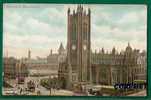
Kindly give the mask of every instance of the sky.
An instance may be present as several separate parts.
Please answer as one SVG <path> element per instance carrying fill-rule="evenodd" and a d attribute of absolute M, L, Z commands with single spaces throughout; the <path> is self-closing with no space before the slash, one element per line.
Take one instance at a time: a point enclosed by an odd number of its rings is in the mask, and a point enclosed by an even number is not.
<path fill-rule="evenodd" d="M 67 41 L 67 9 L 71 7 L 71 10 L 76 9 L 77 5 L 65 4 L 19 4 L 4 4 L 3 19 L 3 55 L 13 56 L 19 58 L 23 57 L 27 57 L 28 51 L 30 48 L 31 52 L 31 56 L 34 58 L 38 56 L 41 57 L 45 57 L 49 55 L 51 48 L 55 54 L 58 49 L 61 41 L 66 49 Z M 147 7 L 144 5 L 109 5 L 97 4 L 95 5 L 83 5 L 86 11 L 89 7 L 91 10 L 91 47 L 93 51 L 97 50 L 98 51 L 103 47 L 106 51 L 110 52 L 114 46 L 118 51 L 125 50 L 125 49 L 129 42 L 132 48 L 134 48 L 142 50 L 146 50 L 147 26 Z"/>

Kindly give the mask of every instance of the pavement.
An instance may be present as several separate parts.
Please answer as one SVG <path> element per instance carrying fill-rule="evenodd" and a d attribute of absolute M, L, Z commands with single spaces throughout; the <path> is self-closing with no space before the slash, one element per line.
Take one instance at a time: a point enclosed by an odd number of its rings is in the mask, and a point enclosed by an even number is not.
<path fill-rule="evenodd" d="M 129 96 L 146 96 L 147 94 L 146 95 L 146 90 L 142 90 L 142 91 L 132 94 L 128 95 Z"/>

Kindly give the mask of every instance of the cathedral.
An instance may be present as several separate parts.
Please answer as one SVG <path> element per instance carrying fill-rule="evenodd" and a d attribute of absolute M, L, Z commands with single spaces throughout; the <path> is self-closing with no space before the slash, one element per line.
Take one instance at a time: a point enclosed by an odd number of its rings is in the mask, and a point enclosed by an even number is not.
<path fill-rule="evenodd" d="M 67 44 L 67 54 L 66 58 L 64 62 L 59 63 L 58 77 L 60 81 L 59 83 L 60 83 L 61 88 L 72 88 L 74 84 L 84 84 L 82 85 L 91 84 L 112 85 L 113 85 L 118 82 L 124 83 L 131 82 L 132 82 L 137 79 L 139 80 L 141 78 L 142 80 L 146 80 L 146 52 L 139 52 L 139 50 L 135 49 L 133 50 L 130 45 L 129 43 L 125 50 L 125 51 L 118 53 L 114 47 L 110 53 L 105 52 L 104 48 L 101 49 L 99 53 L 93 53 L 91 50 L 91 11 L 89 7 L 87 10 L 82 7 L 84 6 L 78 5 L 77 9 L 72 11 L 71 10 L 70 8 L 68 9 L 67 14 Z"/>

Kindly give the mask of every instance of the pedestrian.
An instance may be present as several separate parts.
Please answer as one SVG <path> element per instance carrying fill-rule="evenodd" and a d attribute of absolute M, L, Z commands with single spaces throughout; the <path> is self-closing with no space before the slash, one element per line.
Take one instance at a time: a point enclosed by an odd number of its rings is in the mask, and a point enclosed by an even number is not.
<path fill-rule="evenodd" d="M 22 92 L 22 87 L 20 90 L 20 95 Z"/>
<path fill-rule="evenodd" d="M 51 87 L 49 93 L 50 91 L 50 96 L 51 94 Z"/>

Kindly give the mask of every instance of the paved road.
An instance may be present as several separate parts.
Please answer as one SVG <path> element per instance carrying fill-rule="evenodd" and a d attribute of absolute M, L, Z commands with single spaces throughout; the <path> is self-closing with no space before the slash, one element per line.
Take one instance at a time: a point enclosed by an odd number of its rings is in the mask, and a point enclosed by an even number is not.
<path fill-rule="evenodd" d="M 127 95 L 130 96 L 146 96 L 146 90 L 144 90 L 133 94 Z"/>
<path fill-rule="evenodd" d="M 34 82 L 36 86 L 35 91 L 35 95 L 39 90 L 42 96 L 43 95 L 49 95 L 49 90 L 48 90 L 40 85 L 40 80 L 43 78 L 48 78 L 48 76 L 44 76 L 46 77 L 27 77 L 25 80 L 25 84 L 27 85 L 27 82 L 31 81 L 30 80 L 34 81 Z M 26 86 L 26 87 L 27 87 L 28 86 Z M 32 94 L 31 93 L 31 95 L 32 95 Z"/>
<path fill-rule="evenodd" d="M 17 94 L 20 94 L 20 89 L 18 88 L 22 88 L 22 90 L 23 90 L 21 95 L 37 95 L 37 92 L 40 91 L 40 95 L 50 95 L 50 90 L 47 89 L 40 85 L 40 79 L 44 78 L 48 78 L 48 76 L 44 77 L 29 77 L 25 78 L 25 80 L 24 84 L 15 84 L 18 83 L 14 80 L 12 80 L 11 79 L 10 84 L 12 84 L 14 88 L 11 90 L 14 91 L 14 90 L 17 91 Z M 68 93 L 68 95 L 72 94 L 72 91 L 62 90 L 51 89 L 51 95 L 67 95 Z M 31 92 L 25 91 L 25 88 L 27 88 L 27 81 L 28 83 L 31 79 L 35 84 L 36 85 L 35 92 Z M 3 94 L 5 94 L 5 89 L 4 92 Z"/>

